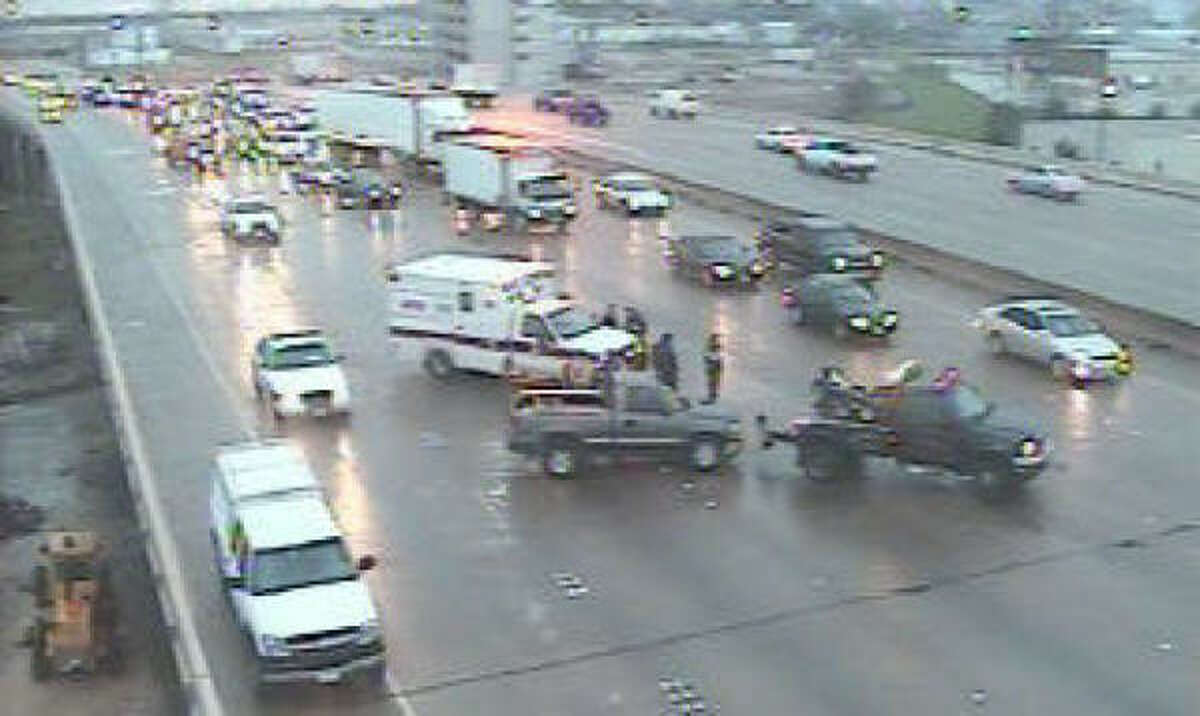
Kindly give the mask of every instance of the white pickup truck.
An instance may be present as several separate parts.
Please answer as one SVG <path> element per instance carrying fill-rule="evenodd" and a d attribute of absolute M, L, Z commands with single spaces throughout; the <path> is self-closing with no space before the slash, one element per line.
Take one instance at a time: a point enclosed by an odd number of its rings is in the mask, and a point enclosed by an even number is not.
<path fill-rule="evenodd" d="M 239 627 L 244 630 L 252 647 L 260 683 L 300 682 L 332 683 L 363 673 L 377 683 L 384 679 L 385 650 L 378 613 L 361 574 L 375 565 L 369 554 L 354 560 L 315 476 L 297 446 L 280 440 L 227 445 L 217 453 L 211 473 L 210 528 L 217 570 Z"/>
<path fill-rule="evenodd" d="M 870 175 L 878 170 L 877 157 L 843 140 L 819 138 L 811 141 L 803 149 L 796 152 L 798 166 L 801 171 L 809 171 L 841 178 L 852 178 L 867 182 Z"/>

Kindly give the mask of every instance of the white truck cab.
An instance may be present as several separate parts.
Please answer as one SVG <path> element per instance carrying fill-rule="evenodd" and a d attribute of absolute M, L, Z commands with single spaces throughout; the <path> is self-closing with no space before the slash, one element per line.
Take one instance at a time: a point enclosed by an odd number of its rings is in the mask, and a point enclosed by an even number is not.
<path fill-rule="evenodd" d="M 560 379 L 566 370 L 586 375 L 596 362 L 610 354 L 625 355 L 635 339 L 628 331 L 599 326 L 594 318 L 576 303 L 558 291 L 556 275 L 552 264 L 520 258 L 463 254 L 439 254 L 392 266 L 387 273 L 390 294 L 389 331 L 393 338 L 419 342 L 425 368 L 437 378 L 445 379 L 458 370 L 469 370 L 492 375 Z"/>
<path fill-rule="evenodd" d="M 375 561 L 367 555 L 354 562 L 317 481 L 298 449 L 284 440 L 228 445 L 218 452 L 213 469 L 210 502 L 210 525 L 218 571 L 230 598 L 237 623 L 248 635 L 253 645 L 261 683 L 312 681 L 324 683 L 337 682 L 359 671 L 381 679 L 384 667 L 384 647 L 377 612 L 360 573 L 371 568 Z"/>

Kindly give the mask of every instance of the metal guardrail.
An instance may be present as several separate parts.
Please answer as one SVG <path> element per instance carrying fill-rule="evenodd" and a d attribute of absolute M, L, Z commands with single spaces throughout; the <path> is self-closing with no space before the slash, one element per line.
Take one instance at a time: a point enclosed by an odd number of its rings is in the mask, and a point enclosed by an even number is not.
<path fill-rule="evenodd" d="M 125 377 L 115 351 L 114 342 L 95 280 L 88 253 L 79 233 L 81 223 L 77 217 L 72 193 L 62 173 L 56 168 L 56 157 L 47 152 L 55 180 L 57 196 L 64 218 L 99 355 L 111 412 L 116 425 L 128 483 L 139 525 L 146 536 L 145 547 L 155 588 L 188 707 L 190 716 L 225 716 L 200 640 L 186 586 L 179 568 L 181 562 L 157 488 L 157 483 L 148 458 Z"/>

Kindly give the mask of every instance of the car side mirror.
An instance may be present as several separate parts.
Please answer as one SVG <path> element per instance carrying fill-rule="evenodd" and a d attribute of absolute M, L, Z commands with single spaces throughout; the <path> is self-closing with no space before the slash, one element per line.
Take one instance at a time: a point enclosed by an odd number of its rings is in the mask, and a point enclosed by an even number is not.
<path fill-rule="evenodd" d="M 356 563 L 356 569 L 360 572 L 365 572 L 369 571 L 375 567 L 377 563 L 376 558 L 372 555 L 369 554 L 360 556 Z"/>

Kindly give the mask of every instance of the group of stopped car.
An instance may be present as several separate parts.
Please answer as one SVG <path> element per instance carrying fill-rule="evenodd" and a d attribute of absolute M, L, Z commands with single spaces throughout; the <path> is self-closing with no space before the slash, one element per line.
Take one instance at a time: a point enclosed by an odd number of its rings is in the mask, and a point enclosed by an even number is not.
<path fill-rule="evenodd" d="M 722 401 L 694 403 L 632 360 L 636 329 L 600 320 L 561 288 L 555 264 L 521 256 L 445 251 L 394 262 L 385 269 L 389 336 L 436 380 L 450 380 L 463 371 L 506 378 L 513 383 L 505 443 L 512 452 L 537 460 L 548 475 L 568 478 L 601 457 L 680 461 L 698 471 L 714 471 L 735 458 L 746 446 L 742 418 Z M 222 446 L 211 472 L 210 524 L 216 565 L 239 624 L 250 637 L 263 683 L 300 680 L 335 682 L 361 672 L 382 679 L 385 653 L 377 610 L 360 575 L 375 563 L 369 554 L 353 560 L 321 486 L 297 446 L 282 438 Z M 1047 469 L 1051 449 L 1048 436 L 1028 420 L 996 408 L 951 366 L 922 384 L 922 364 L 909 360 L 871 384 L 854 382 L 837 366 L 821 367 L 813 380 L 810 410 L 779 428 L 761 414 L 753 420 L 764 449 L 783 442 L 795 446 L 795 463 L 809 479 L 824 481 L 862 475 L 867 457 L 933 467 L 973 478 L 989 490 L 1013 490 Z M 826 330 L 836 339 L 884 340 L 899 328 L 899 313 L 880 298 L 878 288 L 887 260 L 850 225 L 825 215 L 802 212 L 766 222 L 750 241 L 731 235 L 664 236 L 663 254 L 670 271 L 710 286 L 753 287 L 778 274 L 781 305 L 789 321 Z M 975 322 L 989 351 L 1042 362 L 1054 377 L 1080 387 L 1095 381 L 1118 379 L 1133 372 L 1133 354 L 1075 308 L 1052 297 L 1024 296 L 983 307 Z M 253 347 L 248 374 L 255 397 L 276 421 L 349 416 L 353 403 L 341 356 L 320 329 L 299 328 L 263 335 Z M 599 178 L 592 187 L 596 205 L 634 215 L 663 215 L 673 198 L 647 175 L 623 171 Z M 230 236 L 278 243 L 283 225 L 278 212 L 261 197 L 236 197 L 221 208 L 220 230 Z M 574 207 L 562 176 L 535 156 L 525 168 L 532 183 L 515 186 L 525 214 L 573 215 Z M 825 165 L 834 174 L 873 172 L 875 165 L 832 141 L 811 139 L 802 150 L 840 153 Z M 325 186 L 341 182 L 343 172 L 326 159 L 300 167 L 301 181 Z M 796 134 L 781 131 L 759 138 L 764 149 L 796 146 Z M 562 112 L 567 101 L 547 96 L 543 108 Z M 379 200 L 390 202 L 390 189 L 380 179 Z"/>

